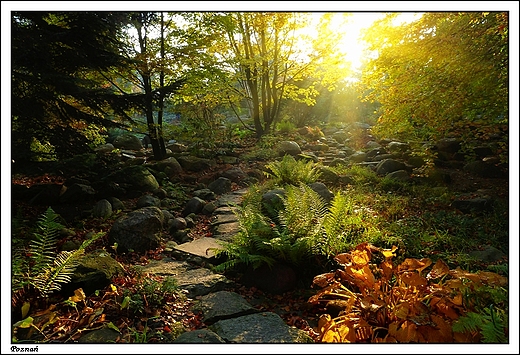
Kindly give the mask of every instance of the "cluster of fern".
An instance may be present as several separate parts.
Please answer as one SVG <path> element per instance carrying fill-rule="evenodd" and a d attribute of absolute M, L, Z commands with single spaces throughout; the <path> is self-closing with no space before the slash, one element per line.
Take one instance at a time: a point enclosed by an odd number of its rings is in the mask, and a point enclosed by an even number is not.
<path fill-rule="evenodd" d="M 322 257 L 330 257 L 347 248 L 356 241 L 351 236 L 359 234 L 357 229 L 362 217 L 354 212 L 354 208 L 347 198 L 339 193 L 335 195 L 330 204 L 326 203 L 321 196 L 304 183 L 297 186 L 287 185 L 285 196 L 281 196 L 283 204 L 276 218 L 271 219 L 262 213 L 261 196 L 257 190 L 255 197 L 249 198 L 238 213 L 238 217 L 241 229 L 232 242 L 223 245 L 221 249 L 216 250 L 217 255 L 224 255 L 227 260 L 216 267 L 216 271 L 222 271 L 232 269 L 242 264 L 249 265 L 256 268 L 263 264 L 272 265 L 276 262 L 282 262 L 299 267 L 303 267 L 311 260 L 316 260 Z"/>
<path fill-rule="evenodd" d="M 276 185 L 297 185 L 301 183 L 306 183 L 306 184 L 315 182 L 319 178 L 320 174 L 317 164 L 311 161 L 297 160 L 292 155 L 286 155 L 280 160 L 276 160 L 271 162 L 266 165 L 267 170 L 266 175 L 273 180 Z"/>
<path fill-rule="evenodd" d="M 50 206 L 40 217 L 37 222 L 36 230 L 32 234 L 33 237 L 28 246 L 22 246 L 13 250 L 12 261 L 12 284 L 13 298 L 16 298 L 23 290 L 32 289 L 36 290 L 41 297 L 46 297 L 53 292 L 60 290 L 62 285 L 70 282 L 78 263 L 78 259 L 83 255 L 84 251 L 90 244 L 103 235 L 103 233 L 97 233 L 91 238 L 85 241 L 77 250 L 56 252 L 56 250 L 59 233 L 64 227 L 58 220 L 59 215 L 55 213 Z"/>

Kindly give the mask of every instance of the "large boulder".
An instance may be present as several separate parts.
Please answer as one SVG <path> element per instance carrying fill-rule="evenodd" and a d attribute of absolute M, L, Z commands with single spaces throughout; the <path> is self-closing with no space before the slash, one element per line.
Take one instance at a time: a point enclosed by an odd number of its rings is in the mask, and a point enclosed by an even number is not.
<path fill-rule="evenodd" d="M 208 189 L 218 195 L 224 194 L 231 191 L 232 186 L 231 185 L 231 180 L 227 178 L 223 177 L 219 177 L 218 179 L 212 182 L 208 185 Z"/>
<path fill-rule="evenodd" d="M 111 182 L 116 184 L 121 185 L 131 190 L 137 190 L 145 192 L 152 191 L 159 188 L 159 184 L 154 176 L 150 172 L 148 169 L 142 166 L 129 166 L 111 174 L 104 179 L 107 183 Z"/>
<path fill-rule="evenodd" d="M 297 142 L 291 141 L 281 141 L 278 145 L 277 149 L 280 156 L 289 155 L 296 156 L 301 153 L 301 149 Z"/>
<path fill-rule="evenodd" d="M 216 164 L 214 160 L 192 156 L 181 156 L 177 158 L 177 160 L 183 169 L 193 172 L 198 172 L 206 170 L 210 168 Z"/>
<path fill-rule="evenodd" d="M 169 177 L 175 176 L 176 175 L 180 173 L 182 173 L 183 169 L 181 165 L 177 160 L 177 159 L 173 157 L 169 157 L 156 163 L 155 165 L 157 169 L 158 170 L 163 172 Z"/>
<path fill-rule="evenodd" d="M 162 229 L 164 216 L 161 210 L 157 207 L 144 207 L 129 213 L 121 217 L 115 221 L 109 233 L 109 244 L 117 243 L 117 250 L 125 252 L 132 250 L 136 252 L 144 252 L 148 250 L 158 248 L 160 241 L 160 233 Z"/>
<path fill-rule="evenodd" d="M 384 159 L 377 164 L 376 169 L 376 173 L 380 175 L 384 176 L 395 171 L 402 170 L 406 170 L 406 166 L 403 162 L 393 159 Z"/>
<path fill-rule="evenodd" d="M 141 150 L 143 148 L 141 140 L 137 137 L 131 134 L 122 134 L 114 139 L 113 143 L 112 143 L 114 147 L 121 149 L 137 150 Z"/>
<path fill-rule="evenodd" d="M 125 274 L 125 272 L 123 267 L 104 250 L 97 250 L 81 257 L 78 261 L 78 265 L 75 270 L 70 283 L 64 286 L 64 292 L 69 291 L 72 293 L 75 289 L 82 288 L 86 295 L 93 294 L 96 290 L 100 290 L 109 285 L 114 276 Z"/>

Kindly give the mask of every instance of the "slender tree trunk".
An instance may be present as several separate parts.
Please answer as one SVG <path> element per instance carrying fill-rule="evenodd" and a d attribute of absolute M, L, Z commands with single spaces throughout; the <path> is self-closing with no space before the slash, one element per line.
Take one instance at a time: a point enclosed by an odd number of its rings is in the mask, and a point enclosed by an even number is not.
<path fill-rule="evenodd" d="M 158 127 L 157 125 L 158 135 L 159 147 L 161 155 L 164 158 L 166 155 L 166 150 L 163 133 L 163 124 L 164 102 L 164 92 L 160 90 L 158 101 Z M 161 11 L 161 27 L 160 48 L 161 63 L 160 76 L 159 81 L 160 79 L 159 87 L 164 89 L 164 76 L 165 78 L 164 69 L 165 52 L 164 39 L 164 30 L 165 32 L 164 23 L 164 17 Z"/>
<path fill-rule="evenodd" d="M 144 104 L 145 112 L 149 134 L 154 155 L 155 160 L 162 160 L 164 156 L 161 151 L 158 138 L 159 136 L 157 129 L 157 126 L 154 121 L 153 112 L 153 95 L 151 83 L 151 78 L 148 63 L 144 63 L 145 67 L 141 71 L 141 75 L 143 80 L 143 84 L 145 92 L 145 100 Z M 142 31 L 142 26 L 137 26 L 138 38 L 139 40 L 140 50 L 143 55 L 147 53 L 146 39 Z"/>

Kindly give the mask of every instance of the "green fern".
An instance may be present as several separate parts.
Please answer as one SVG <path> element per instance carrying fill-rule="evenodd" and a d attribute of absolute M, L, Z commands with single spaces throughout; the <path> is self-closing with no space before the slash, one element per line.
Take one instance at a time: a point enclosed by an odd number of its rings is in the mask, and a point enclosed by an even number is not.
<path fill-rule="evenodd" d="M 479 331 L 482 336 L 482 341 L 485 343 L 507 343 L 508 341 L 506 334 L 507 324 L 507 315 L 502 311 L 496 311 L 492 304 L 491 306 L 485 308 L 482 313 L 469 312 L 464 316 L 460 317 L 452 326 L 453 331 L 462 333 L 467 332 L 474 332 Z"/>
<path fill-rule="evenodd" d="M 37 223 L 37 232 L 34 233 L 34 238 L 30 245 L 30 253 L 32 264 L 31 270 L 34 274 L 38 274 L 51 265 L 55 257 L 55 251 L 58 235 L 59 237 L 59 232 L 64 226 L 55 220 L 59 217 L 50 206 L 39 219 Z"/>
<path fill-rule="evenodd" d="M 302 184 L 298 187 L 288 187 L 286 195 L 283 199 L 284 205 L 284 209 L 279 212 L 279 219 L 282 226 L 287 229 L 294 240 L 300 238 L 309 237 L 312 239 L 319 238 L 322 233 L 321 228 L 322 223 L 327 211 L 327 204 L 315 191 L 305 184 Z"/>
<path fill-rule="evenodd" d="M 308 183 L 316 182 L 320 175 L 320 172 L 317 165 L 311 161 L 307 162 L 303 160 L 296 160 L 292 155 L 285 155 L 280 161 L 272 161 L 265 166 L 269 170 L 264 173 L 269 177 L 274 179 L 277 184 L 284 185 L 298 185 L 301 183 L 309 184 Z"/>
<path fill-rule="evenodd" d="M 51 293 L 60 289 L 63 284 L 70 282 L 72 276 L 77 266 L 78 260 L 84 253 L 85 249 L 98 238 L 104 235 L 104 232 L 96 233 L 89 239 L 83 242 L 81 246 L 75 251 L 62 251 L 56 254 L 56 245 L 59 232 L 64 226 L 55 220 L 60 217 L 49 207 L 39 219 L 37 223 L 37 231 L 33 233 L 34 238 L 30 243 L 28 249 L 21 248 L 16 250 L 13 256 L 12 263 L 13 269 L 12 284 L 14 293 L 28 286 L 32 286 L 38 291 L 41 296 L 46 297 Z"/>

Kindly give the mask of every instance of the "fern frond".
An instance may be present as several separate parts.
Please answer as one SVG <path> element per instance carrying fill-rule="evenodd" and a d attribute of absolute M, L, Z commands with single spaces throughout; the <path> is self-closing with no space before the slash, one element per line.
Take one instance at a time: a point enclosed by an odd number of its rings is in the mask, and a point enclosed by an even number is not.
<path fill-rule="evenodd" d="M 48 267 L 42 272 L 32 278 L 31 283 L 44 297 L 49 293 L 60 290 L 62 284 L 65 284 L 71 281 L 71 278 L 78 264 L 78 260 L 84 253 L 84 249 L 79 249 L 72 251 L 63 251 L 58 254 L 54 261 L 54 265 L 52 267 Z"/>
<path fill-rule="evenodd" d="M 324 200 L 313 190 L 305 184 L 302 184 L 298 187 L 288 187 L 286 197 L 282 199 L 284 203 L 285 208 L 279 212 L 279 219 L 283 227 L 285 227 L 293 237 L 295 239 L 302 237 L 319 235 L 323 219 L 327 212 L 327 206 Z"/>
<path fill-rule="evenodd" d="M 34 239 L 30 245 L 30 252 L 32 264 L 32 273 L 39 273 L 52 264 L 55 257 L 55 251 L 57 239 L 59 232 L 63 227 L 60 223 L 56 222 L 58 216 L 50 206 L 39 219 L 37 223 L 38 232 L 34 233 Z"/>
<path fill-rule="evenodd" d="M 472 312 L 468 312 L 465 316 L 460 317 L 457 321 L 452 324 L 452 330 L 455 332 L 460 332 L 460 333 L 477 331 L 479 327 L 482 323 L 486 321 L 484 316 L 480 314 Z"/>

